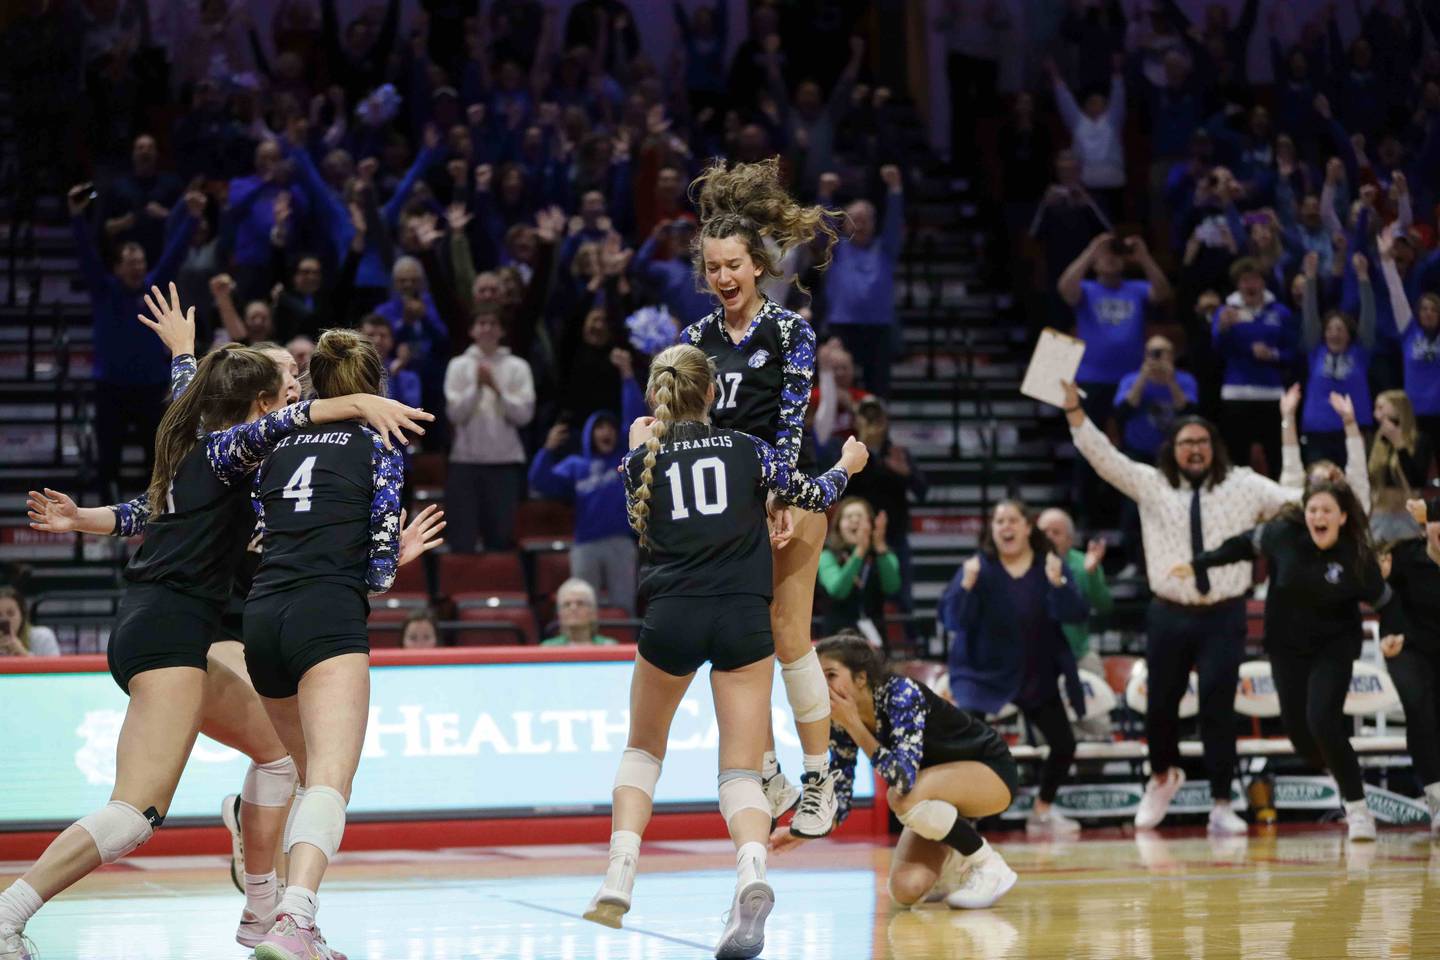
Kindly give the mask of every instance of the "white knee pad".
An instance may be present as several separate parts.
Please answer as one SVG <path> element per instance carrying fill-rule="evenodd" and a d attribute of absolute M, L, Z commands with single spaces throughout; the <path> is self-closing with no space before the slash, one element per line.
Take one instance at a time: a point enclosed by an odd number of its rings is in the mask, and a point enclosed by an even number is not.
<path fill-rule="evenodd" d="M 648 797 L 653 798 L 656 785 L 662 769 L 662 761 L 645 751 L 635 748 L 625 748 L 615 778 L 612 790 L 622 787 L 629 787 L 642 791 Z"/>
<path fill-rule="evenodd" d="M 817 655 L 813 648 L 800 658 L 790 663 L 782 663 L 782 675 L 788 699 L 797 722 L 804 723 L 827 719 L 830 715 L 829 690 Z"/>
<path fill-rule="evenodd" d="M 718 787 L 720 812 L 728 824 L 736 814 L 745 809 L 755 809 L 763 811 L 767 816 L 771 815 L 772 808 L 764 793 L 761 776 L 758 771 L 742 769 L 727 769 L 721 771 L 718 777 Z"/>
<path fill-rule="evenodd" d="M 282 835 L 282 851 L 288 855 L 292 845 L 292 836 L 295 819 L 305 794 L 305 788 L 298 783 L 294 790 L 293 801 L 288 811 Z"/>
<path fill-rule="evenodd" d="M 83 818 L 76 823 L 90 834 L 99 852 L 103 864 L 113 863 L 127 855 L 150 839 L 155 829 L 163 822 L 163 818 L 156 814 L 153 807 L 144 814 L 127 802 L 112 800 L 103 808 Z"/>
<path fill-rule="evenodd" d="M 327 786 L 318 785 L 306 788 L 303 798 L 297 802 L 289 840 L 290 847 L 302 843 L 307 843 L 319 849 L 328 859 L 332 859 L 339 848 L 344 831 L 346 819 L 346 802 L 339 792 Z"/>
<path fill-rule="evenodd" d="M 897 814 L 897 819 L 919 836 L 930 840 L 941 841 L 947 836 L 958 818 L 958 810 L 953 804 L 937 800 L 924 800 L 915 804 L 905 814 Z"/>
<path fill-rule="evenodd" d="M 291 757 L 286 756 L 278 760 L 263 764 L 250 763 L 242 786 L 241 797 L 244 802 L 257 806 L 272 807 L 285 806 L 294 794 L 297 777 L 296 767 Z"/>

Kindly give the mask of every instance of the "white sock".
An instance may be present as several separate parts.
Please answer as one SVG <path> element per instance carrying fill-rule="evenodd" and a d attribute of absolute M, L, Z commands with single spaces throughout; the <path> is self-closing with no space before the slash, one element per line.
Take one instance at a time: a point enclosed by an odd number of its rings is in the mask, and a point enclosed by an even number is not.
<path fill-rule="evenodd" d="M 257 916 L 264 917 L 275 907 L 277 894 L 277 874 L 273 870 L 266 875 L 258 875 L 244 874 L 244 883 L 246 899 L 246 908 Z"/>
<path fill-rule="evenodd" d="M 980 848 L 970 855 L 963 857 L 966 862 L 973 866 L 978 866 L 989 860 L 994 853 L 993 849 L 983 837 Z M 960 855 L 957 850 L 957 855 Z"/>
<path fill-rule="evenodd" d="M 21 931 L 27 922 L 43 906 L 43 901 L 35 890 L 24 879 L 16 879 L 10 887 L 0 894 L 0 927 L 9 926 Z"/>
<path fill-rule="evenodd" d="M 780 770 L 776 753 L 773 751 L 766 751 L 763 755 L 761 773 L 762 779 L 768 780 L 778 774 Z"/>
<path fill-rule="evenodd" d="M 829 755 L 828 752 L 817 755 L 803 754 L 803 768 L 806 773 L 816 773 L 823 777 L 828 771 L 828 759 Z"/>
<path fill-rule="evenodd" d="M 286 889 L 276 912 L 287 914 L 302 922 L 306 925 L 313 926 L 318 905 L 317 894 L 313 891 L 290 884 Z"/>
<path fill-rule="evenodd" d="M 612 859 L 622 855 L 628 855 L 634 858 L 638 858 L 641 839 L 639 834 L 633 831 L 620 830 L 612 832 L 610 840 L 610 850 L 609 854 Z"/>
<path fill-rule="evenodd" d="M 737 851 L 737 883 L 741 886 L 755 880 L 764 880 L 766 875 L 766 868 L 767 848 L 764 844 L 752 841 L 742 844 Z"/>
<path fill-rule="evenodd" d="M 1347 813 L 1362 811 L 1367 811 L 1368 807 L 1365 798 L 1344 802 L 1344 808 Z"/>

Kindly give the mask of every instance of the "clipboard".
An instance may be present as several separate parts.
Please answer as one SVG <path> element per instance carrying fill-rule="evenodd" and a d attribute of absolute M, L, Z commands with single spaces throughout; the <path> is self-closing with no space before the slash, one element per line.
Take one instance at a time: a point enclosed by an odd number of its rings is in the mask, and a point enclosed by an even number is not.
<path fill-rule="evenodd" d="M 1074 382 L 1085 348 L 1084 341 L 1047 327 L 1042 330 L 1020 388 L 1023 395 L 1058 407 L 1065 406 L 1065 396 L 1061 382 Z"/>

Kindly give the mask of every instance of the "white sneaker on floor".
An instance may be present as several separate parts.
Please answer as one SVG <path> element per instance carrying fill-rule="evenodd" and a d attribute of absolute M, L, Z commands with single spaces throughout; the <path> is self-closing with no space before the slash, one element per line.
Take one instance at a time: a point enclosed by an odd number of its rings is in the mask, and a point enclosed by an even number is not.
<path fill-rule="evenodd" d="M 0 928 L 0 960 L 39 960 L 39 956 L 32 943 L 21 931 L 5 926 Z"/>
<path fill-rule="evenodd" d="M 623 916 L 630 909 L 637 864 L 637 858 L 628 854 L 621 854 L 611 858 L 602 886 L 593 898 L 583 915 L 584 919 L 615 929 L 621 929 Z"/>
<path fill-rule="evenodd" d="M 1164 775 L 1158 778 L 1152 776 L 1147 782 L 1144 794 L 1134 819 L 1134 825 L 1139 829 L 1153 829 L 1162 822 L 1175 795 L 1186 780 L 1184 770 L 1178 767 L 1171 767 Z"/>
<path fill-rule="evenodd" d="M 821 838 L 833 831 L 838 807 L 834 786 L 834 771 L 824 775 L 814 772 L 807 772 L 802 775 L 801 784 L 802 794 L 799 807 L 789 826 L 792 835 L 809 839 Z"/>
<path fill-rule="evenodd" d="M 242 894 L 246 893 L 243 881 L 244 859 L 244 847 L 240 820 L 241 798 L 237 793 L 223 797 L 221 811 L 222 821 L 230 835 L 232 846 L 232 857 L 230 867 L 230 874 L 233 884 Z M 268 924 L 261 936 L 269 930 Z M 250 947 L 255 944 L 245 944 Z"/>
<path fill-rule="evenodd" d="M 970 864 L 968 859 L 952 848 L 946 847 L 946 856 L 936 881 L 921 902 L 932 903 L 942 900 L 961 886 L 970 869 Z"/>
<path fill-rule="evenodd" d="M 802 795 L 800 788 L 790 782 L 783 772 L 777 769 L 776 775 L 762 781 L 762 788 L 772 811 L 772 828 L 782 816 L 792 810 L 800 800 Z"/>
<path fill-rule="evenodd" d="M 1207 831 L 1212 834 L 1234 836 L 1248 834 L 1248 823 L 1242 818 L 1228 805 L 1214 806 L 1210 812 L 1207 827 Z"/>
<path fill-rule="evenodd" d="M 715 951 L 716 960 L 747 960 L 758 956 L 764 948 L 764 930 L 765 922 L 774 905 L 774 891 L 765 880 L 756 878 L 737 890 L 731 909 L 727 915 L 725 929 Z"/>
<path fill-rule="evenodd" d="M 1018 881 L 1018 876 L 987 843 L 982 850 L 968 859 L 970 868 L 961 886 L 944 899 L 950 908 L 969 909 L 984 909 L 993 905 Z"/>
<path fill-rule="evenodd" d="M 1424 793 L 1425 800 L 1431 815 L 1431 826 L 1430 831 L 1432 840 L 1440 841 L 1440 784 L 1431 784 L 1426 787 Z"/>
<path fill-rule="evenodd" d="M 1043 813 L 1032 810 L 1026 821 L 1026 832 L 1056 836 L 1075 836 L 1081 831 L 1081 825 L 1077 820 L 1067 817 L 1052 807 Z"/>
<path fill-rule="evenodd" d="M 1344 805 L 1348 834 L 1348 839 L 1352 842 L 1374 842 L 1377 838 L 1377 829 L 1376 822 L 1364 799 L 1356 801 L 1348 801 Z"/>

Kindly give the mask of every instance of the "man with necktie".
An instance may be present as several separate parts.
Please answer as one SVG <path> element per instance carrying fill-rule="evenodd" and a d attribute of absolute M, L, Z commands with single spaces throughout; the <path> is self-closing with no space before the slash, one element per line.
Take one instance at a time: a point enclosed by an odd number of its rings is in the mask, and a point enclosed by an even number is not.
<path fill-rule="evenodd" d="M 1153 467 L 1125 457 L 1084 414 L 1076 386 L 1066 383 L 1064 408 L 1077 452 L 1087 460 L 1099 476 L 1138 504 L 1148 580 L 1153 597 L 1147 616 L 1148 699 L 1146 725 L 1151 775 L 1134 822 L 1139 829 L 1158 827 L 1186 776 L 1179 765 L 1179 706 L 1193 668 L 1198 675 L 1201 737 L 1214 806 L 1209 817 L 1209 831 L 1222 834 L 1246 833 L 1247 825 L 1230 807 L 1230 792 L 1236 764 L 1234 698 L 1246 634 L 1246 598 L 1252 583 L 1251 563 L 1238 563 L 1208 570 L 1205 576 L 1183 581 L 1168 576 L 1173 567 L 1274 516 L 1285 505 L 1300 498 L 1301 488 L 1284 486 L 1245 467 L 1232 466 L 1216 427 L 1202 417 L 1179 417 L 1171 426 Z"/>

